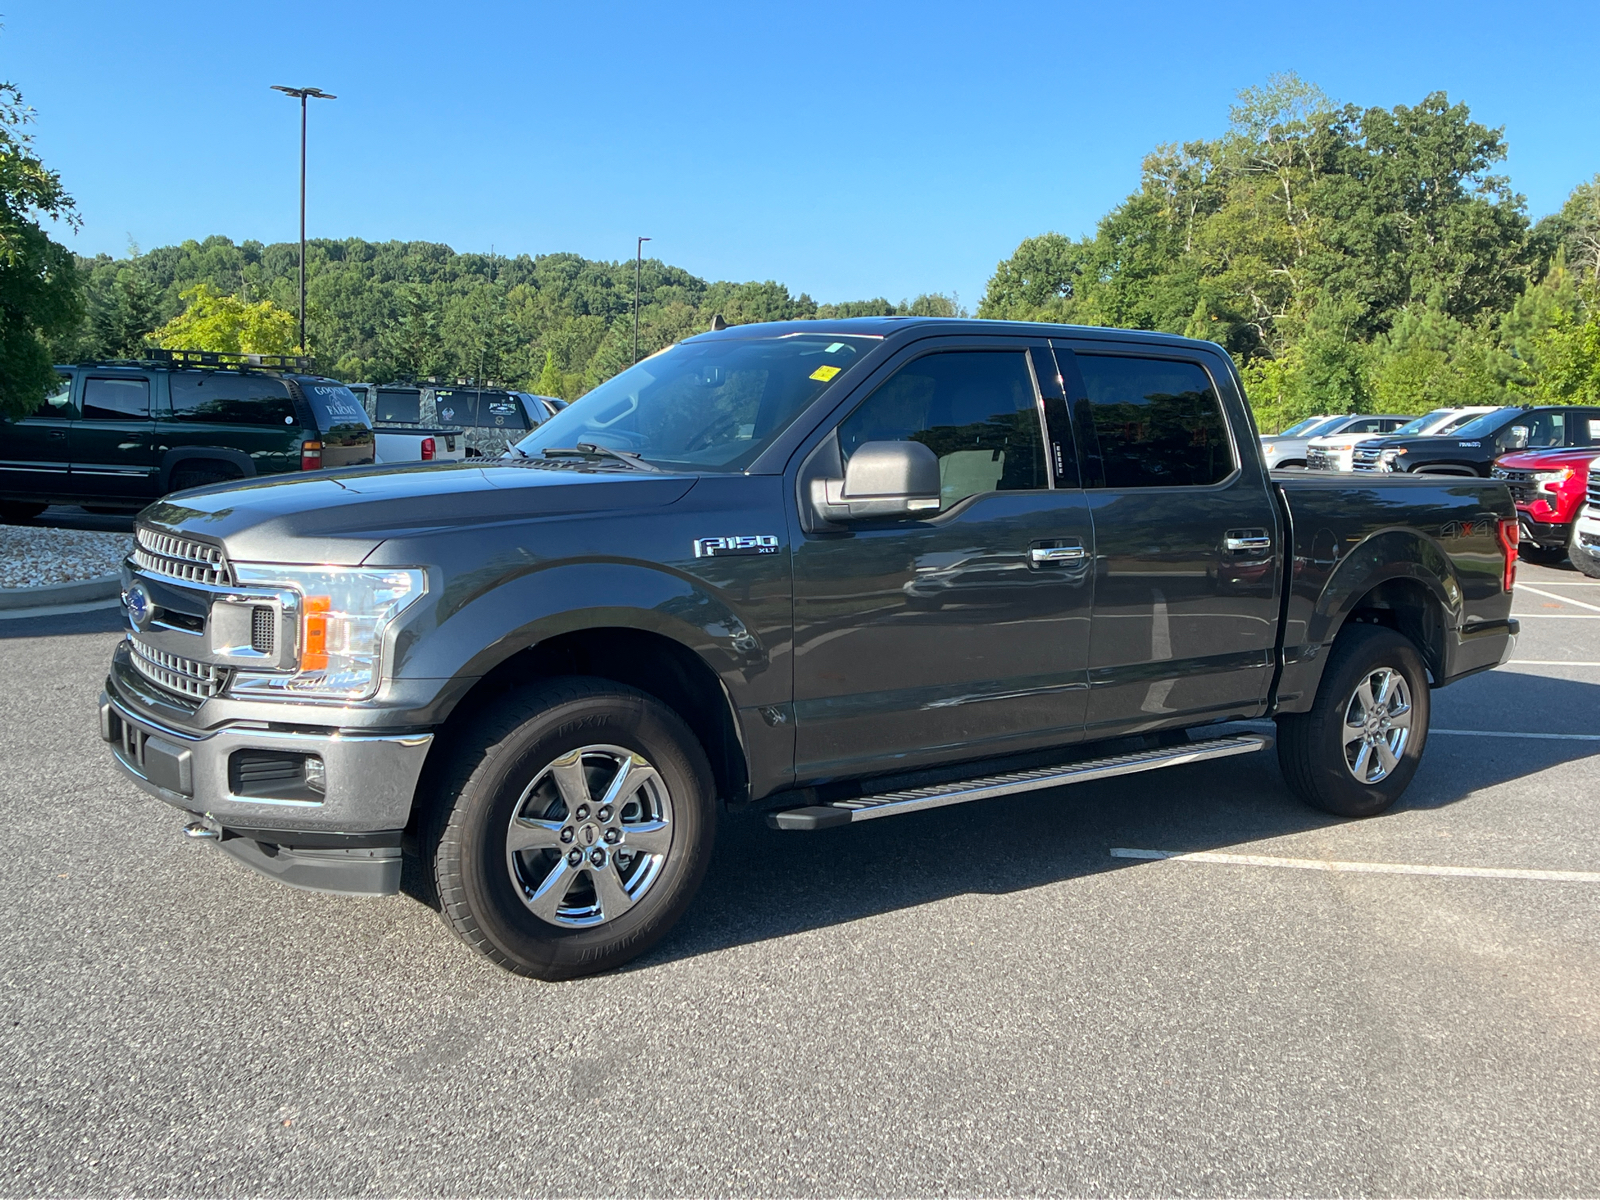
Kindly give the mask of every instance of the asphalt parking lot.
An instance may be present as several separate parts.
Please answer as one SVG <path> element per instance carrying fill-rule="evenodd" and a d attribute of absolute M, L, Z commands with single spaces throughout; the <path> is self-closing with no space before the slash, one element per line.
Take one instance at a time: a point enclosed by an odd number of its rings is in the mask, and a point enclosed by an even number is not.
<path fill-rule="evenodd" d="M 1427 758 L 1402 807 L 1372 822 L 1340 822 L 1299 806 L 1267 754 L 806 835 L 773 833 L 754 821 L 726 825 L 707 885 L 678 930 L 649 956 L 617 974 L 555 986 L 514 978 L 472 955 L 415 899 L 348 900 L 286 890 L 179 836 L 180 817 L 118 779 L 94 731 L 94 698 L 116 635 L 112 613 L 1 622 L 0 1022 L 0 1192 L 7 1194 L 940 1194 L 1600 1194 L 1600 581 L 1523 565 L 1516 608 L 1525 621 L 1514 664 L 1437 693 Z M 1207 851 L 1252 861 L 1156 861 L 1113 856 L 1113 849 Z"/>

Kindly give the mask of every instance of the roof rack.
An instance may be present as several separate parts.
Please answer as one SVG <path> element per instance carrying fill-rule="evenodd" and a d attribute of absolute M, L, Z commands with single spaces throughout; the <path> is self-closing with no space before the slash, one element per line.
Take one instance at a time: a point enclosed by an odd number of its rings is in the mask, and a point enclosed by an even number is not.
<path fill-rule="evenodd" d="M 141 356 L 148 360 L 168 363 L 174 366 L 199 366 L 229 369 L 246 369 L 255 368 L 290 371 L 309 372 L 311 368 L 311 359 L 305 356 L 224 352 L 176 349 L 149 349 Z"/>

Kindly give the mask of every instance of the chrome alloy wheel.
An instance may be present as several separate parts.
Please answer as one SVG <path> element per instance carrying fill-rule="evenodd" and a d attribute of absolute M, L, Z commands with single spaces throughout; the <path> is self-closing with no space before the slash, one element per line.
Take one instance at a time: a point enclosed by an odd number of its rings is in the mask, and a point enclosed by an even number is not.
<path fill-rule="evenodd" d="M 1395 770 L 1410 738 L 1412 709 L 1409 685 L 1398 671 L 1385 667 L 1376 669 L 1363 678 L 1346 705 L 1343 730 L 1343 748 L 1346 765 L 1352 776 L 1361 784 L 1375 784 Z"/>
<path fill-rule="evenodd" d="M 528 909 L 544 921 L 566 928 L 589 928 L 617 919 L 635 905 L 659 878 L 672 840 L 672 800 L 661 774 L 639 753 L 614 746 L 592 745 L 569 752 L 541 769 L 516 803 L 507 833 L 506 858 L 513 886 Z"/>

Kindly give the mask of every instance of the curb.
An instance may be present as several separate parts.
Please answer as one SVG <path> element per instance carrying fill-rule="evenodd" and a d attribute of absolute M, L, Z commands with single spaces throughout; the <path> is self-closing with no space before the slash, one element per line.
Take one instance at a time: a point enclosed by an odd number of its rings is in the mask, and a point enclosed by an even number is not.
<path fill-rule="evenodd" d="M 28 588 L 0 589 L 0 613 L 14 609 L 32 609 L 77 604 L 86 602 L 107 600 L 119 596 L 121 590 L 120 575 L 108 575 L 96 579 Z"/>

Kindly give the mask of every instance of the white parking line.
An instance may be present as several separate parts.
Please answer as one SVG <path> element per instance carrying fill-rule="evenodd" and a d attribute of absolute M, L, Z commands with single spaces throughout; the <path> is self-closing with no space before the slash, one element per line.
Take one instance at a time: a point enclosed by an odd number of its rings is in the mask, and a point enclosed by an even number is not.
<path fill-rule="evenodd" d="M 1547 665 L 1581 667 L 1600 667 L 1600 661 L 1576 660 L 1507 660 L 1506 665 Z"/>
<path fill-rule="evenodd" d="M 1113 847 L 1109 852 L 1111 857 L 1144 860 L 1161 860 L 1325 871 L 1329 872 L 1418 875 L 1585 883 L 1600 884 L 1600 872 L 1475 867 L 1338 861 L 1208 852 L 1180 852 Z"/>
<path fill-rule="evenodd" d="M 1511 615 L 1520 619 L 1564 619 L 1587 620 L 1600 620 L 1600 614 L 1541 613 L 1513 612 Z"/>
<path fill-rule="evenodd" d="M 1595 612 L 1600 614 L 1600 606 L 1544 591 L 1524 584 L 1521 590 L 1549 599 Z"/>
<path fill-rule="evenodd" d="M 1556 740 L 1600 741 L 1600 734 L 1581 734 L 1468 730 L 1437 728 L 1430 728 L 1429 735 L 1444 735 L 1484 737 L 1514 739 Z"/>

